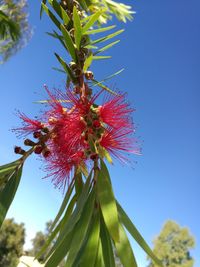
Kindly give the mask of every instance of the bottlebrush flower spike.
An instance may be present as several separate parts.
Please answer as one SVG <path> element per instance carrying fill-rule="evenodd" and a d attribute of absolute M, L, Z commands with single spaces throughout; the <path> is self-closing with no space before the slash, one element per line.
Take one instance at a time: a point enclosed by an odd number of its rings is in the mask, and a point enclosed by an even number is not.
<path fill-rule="evenodd" d="M 99 157 L 104 158 L 109 153 L 121 161 L 125 162 L 124 152 L 139 154 L 139 149 L 136 141 L 133 137 L 134 129 L 131 117 L 133 111 L 125 99 L 125 95 L 113 95 L 105 102 L 100 106 L 95 103 L 99 95 L 88 98 L 83 98 L 74 94 L 69 89 L 65 94 L 56 89 L 54 94 L 45 87 L 49 97 L 48 104 L 48 110 L 44 112 L 42 116 L 43 122 L 32 120 L 25 116 L 20 114 L 20 118 L 23 119 L 24 127 L 16 129 L 28 134 L 33 133 L 34 138 L 39 138 L 35 148 L 35 153 L 43 155 L 46 164 L 47 176 L 52 176 L 54 184 L 60 187 L 70 179 L 72 173 L 78 168 L 86 165 L 91 161 L 98 159 Z M 43 132 L 46 128 L 46 133 Z"/>
<path fill-rule="evenodd" d="M 22 127 L 20 127 L 12 129 L 13 131 L 17 133 L 18 136 L 25 136 L 34 132 L 36 132 L 42 130 L 44 127 L 43 123 L 38 120 L 28 118 L 24 113 L 18 112 L 18 115 L 19 117 L 22 121 Z"/>

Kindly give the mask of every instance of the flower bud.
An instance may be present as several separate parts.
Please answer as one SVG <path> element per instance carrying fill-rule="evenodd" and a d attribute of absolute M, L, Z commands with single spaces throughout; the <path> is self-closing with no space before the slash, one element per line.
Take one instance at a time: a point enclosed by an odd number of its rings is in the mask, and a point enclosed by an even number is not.
<path fill-rule="evenodd" d="M 43 149 L 42 154 L 44 158 L 46 158 L 50 156 L 51 154 L 51 152 L 47 147 Z"/>
<path fill-rule="evenodd" d="M 43 150 L 43 147 L 41 145 L 37 145 L 34 150 L 34 153 L 37 154 L 41 154 Z"/>
<path fill-rule="evenodd" d="M 21 147 L 15 146 L 14 151 L 17 155 L 18 154 L 24 155 L 25 153 L 25 149 L 24 151 Z"/>
<path fill-rule="evenodd" d="M 24 145 L 28 146 L 32 146 L 36 145 L 36 143 L 29 139 L 25 139 L 24 141 Z"/>
<path fill-rule="evenodd" d="M 37 139 L 41 137 L 42 135 L 42 133 L 38 131 L 37 131 L 33 133 L 33 137 Z"/>
<path fill-rule="evenodd" d="M 93 72 L 89 71 L 88 70 L 85 74 L 85 78 L 89 80 L 92 80 L 94 77 Z"/>

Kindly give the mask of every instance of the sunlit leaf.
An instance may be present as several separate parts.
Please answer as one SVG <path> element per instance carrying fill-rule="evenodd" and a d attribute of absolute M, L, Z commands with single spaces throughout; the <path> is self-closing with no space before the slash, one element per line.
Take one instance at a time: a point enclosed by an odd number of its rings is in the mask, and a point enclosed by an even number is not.
<path fill-rule="evenodd" d="M 100 38 L 96 40 L 91 41 L 91 45 L 97 44 L 98 43 L 107 41 L 112 38 L 122 33 L 123 32 L 124 32 L 123 28 L 122 30 L 117 31 L 104 37 Z"/>
<path fill-rule="evenodd" d="M 58 27 L 60 31 L 61 28 L 61 24 L 57 18 L 55 16 L 43 2 L 42 3 L 42 7 L 46 13 L 57 27 Z"/>
<path fill-rule="evenodd" d="M 59 16 L 63 21 L 65 25 L 69 25 L 68 24 L 70 21 L 70 19 L 67 13 L 62 7 L 56 0 L 48 0 L 48 1 L 53 8 Z"/>
<path fill-rule="evenodd" d="M 55 53 L 55 55 L 58 60 L 61 64 L 63 68 L 72 81 L 74 81 L 75 83 L 76 79 L 73 74 L 70 68 L 67 64 L 59 55 Z"/>
<path fill-rule="evenodd" d="M 20 165 L 13 170 L 11 170 L 10 174 L 9 179 L 6 183 L 4 187 L 0 192 L 0 228 L 4 220 L 8 210 L 13 200 L 17 190 L 21 177 L 22 173 L 22 169 L 23 165 Z"/>
<path fill-rule="evenodd" d="M 137 265 L 132 249 L 125 231 L 121 224 L 119 225 L 120 241 L 121 242 L 116 242 L 114 241 L 117 252 L 118 257 L 119 257 L 121 262 L 123 265 L 123 267 L 137 267 Z"/>
<path fill-rule="evenodd" d="M 111 237 L 110 237 L 105 225 L 105 224 L 102 217 L 101 220 L 101 229 L 100 231 L 102 247 L 102 252 L 105 265 L 105 267 L 115 267 L 115 263 L 113 250 L 112 246 Z"/>
<path fill-rule="evenodd" d="M 61 30 L 63 34 L 64 38 L 64 41 L 68 50 L 69 53 L 75 62 L 77 62 L 77 58 L 74 44 L 72 39 L 69 33 L 64 26 L 65 25 L 61 25 Z"/>
<path fill-rule="evenodd" d="M 62 215 L 67 206 L 69 200 L 74 187 L 74 179 L 76 179 L 76 177 L 71 181 L 70 185 L 69 185 L 66 193 L 60 208 L 57 215 L 56 216 L 51 226 L 50 230 L 51 232 L 53 228 L 54 229 L 55 226 Z"/>
<path fill-rule="evenodd" d="M 74 33 L 76 46 L 79 51 L 80 48 L 80 44 L 82 36 L 82 30 L 81 25 L 80 18 L 77 11 L 76 7 L 74 6 L 73 10 L 73 14 L 74 28 Z"/>
<path fill-rule="evenodd" d="M 118 41 L 115 41 L 101 48 L 96 52 L 93 54 L 95 55 L 99 53 L 103 52 L 114 46 L 116 44 L 120 42 L 120 40 L 116 40 Z"/>
<path fill-rule="evenodd" d="M 86 31 L 85 34 L 90 35 L 90 34 L 94 34 L 104 32 L 112 29 L 116 27 L 117 26 L 113 25 L 111 26 L 110 26 L 102 28 L 90 30 Z"/>
<path fill-rule="evenodd" d="M 137 229 L 131 221 L 130 219 L 118 202 L 117 201 L 117 206 L 119 213 L 120 218 L 122 222 L 128 231 L 136 241 L 143 249 L 149 256 L 153 261 L 160 266 L 162 266 L 162 264 L 160 260 L 155 256 L 151 249 L 146 242 Z"/>
<path fill-rule="evenodd" d="M 99 238 L 100 230 L 100 223 L 99 212 L 97 212 L 92 220 L 91 229 L 89 234 L 89 238 L 80 261 L 80 266 L 88 266 L 93 267 L 95 263 L 96 258 L 98 249 Z"/>
<path fill-rule="evenodd" d="M 98 174 L 97 183 L 97 190 L 98 198 L 102 212 L 104 220 L 109 232 L 113 239 L 117 242 L 119 241 L 119 232 L 118 225 L 119 225 L 117 208 L 111 184 L 109 180 L 108 174 L 103 170 L 107 167 L 106 166 L 102 159 L 101 162 L 101 167 Z"/>
<path fill-rule="evenodd" d="M 91 28 L 101 15 L 104 11 L 105 10 L 100 10 L 98 11 L 94 14 L 90 16 L 89 15 L 88 22 L 84 25 L 83 30 L 83 34 L 88 30 Z"/>
<path fill-rule="evenodd" d="M 90 66 L 92 62 L 93 58 L 92 52 L 89 56 L 90 57 L 87 57 L 84 63 L 83 70 L 85 73 L 87 70 Z"/>

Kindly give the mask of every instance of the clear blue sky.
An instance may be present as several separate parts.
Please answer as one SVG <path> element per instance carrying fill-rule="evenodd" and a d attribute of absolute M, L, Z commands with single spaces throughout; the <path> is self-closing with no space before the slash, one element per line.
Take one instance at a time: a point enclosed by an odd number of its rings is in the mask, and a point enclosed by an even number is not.
<path fill-rule="evenodd" d="M 189 227 L 196 240 L 196 248 L 193 252 L 196 261 L 195 267 L 200 266 L 200 230 L 199 225 L 200 165 L 200 144 L 199 140 L 200 132 L 199 118 L 200 110 L 200 18 L 199 14 L 200 6 L 199 0 L 142 0 L 132 2 L 137 13 L 133 22 L 118 26 L 127 29 L 121 37 L 121 43 L 109 51 L 113 58 L 107 62 L 95 64 L 93 69 L 96 74 L 96 78 L 101 79 L 124 67 L 125 71 L 119 76 L 107 84 L 128 92 L 129 100 L 137 110 L 133 117 L 138 128 L 137 134 L 143 142 L 143 155 L 134 157 L 134 170 L 127 166 L 123 167 L 116 163 L 111 169 L 113 183 L 115 194 L 126 210 L 149 244 L 159 231 L 166 220 L 173 219 L 181 225 Z M 1 125 L 0 138 L 0 164 L 6 163 L 17 158 L 13 153 L 13 146 L 22 143 L 8 130 L 20 123 L 15 114 L 15 109 L 20 110 L 32 116 L 36 115 L 41 107 L 33 102 L 46 97 L 43 88 L 44 82 L 51 88 L 55 87 L 64 88 L 64 77 L 50 68 L 58 65 L 52 52 L 62 53 L 58 44 L 44 33 L 54 28 L 45 15 L 43 20 L 39 21 L 39 1 L 29 1 L 30 22 L 34 30 L 34 35 L 28 46 L 15 56 L 6 64 L 0 67 L 0 97 L 1 101 L 0 112 Z M 42 164 L 33 156 L 25 166 L 22 180 L 14 202 L 9 212 L 8 217 L 14 216 L 17 222 L 25 222 L 29 238 L 36 230 L 42 230 L 46 221 L 54 217 L 62 200 L 62 194 L 46 179 L 41 179 L 45 175 L 39 168 Z M 145 255 L 139 247 L 133 241 L 133 245 L 140 267 L 145 267 Z"/>

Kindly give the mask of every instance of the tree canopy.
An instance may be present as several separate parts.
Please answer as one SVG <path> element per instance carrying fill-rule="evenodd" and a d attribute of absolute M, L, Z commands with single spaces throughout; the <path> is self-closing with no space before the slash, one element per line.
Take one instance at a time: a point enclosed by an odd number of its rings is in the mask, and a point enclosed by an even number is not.
<path fill-rule="evenodd" d="M 25 233 L 24 224 L 19 224 L 15 223 L 13 219 L 6 219 L 4 222 L 0 231 L 0 267 L 16 267 L 18 263 L 19 259 L 23 252 L 23 247 L 25 240 Z"/>
<path fill-rule="evenodd" d="M 192 267 L 194 263 L 194 261 L 190 253 L 190 249 L 194 247 L 195 243 L 194 239 L 189 232 L 189 231 L 186 227 L 182 227 L 177 224 L 176 222 L 172 221 L 167 221 L 164 225 L 160 233 L 154 241 L 154 247 L 153 251 L 157 257 L 161 259 L 164 267 Z M 151 261 L 148 267 L 157 267 L 157 265 Z"/>
<path fill-rule="evenodd" d="M 27 16 L 28 18 L 27 9 L 27 0 L 0 0 L 0 63 L 4 63 L 6 61 L 19 50 L 27 43 L 31 36 L 31 30 L 29 26 Z"/>

